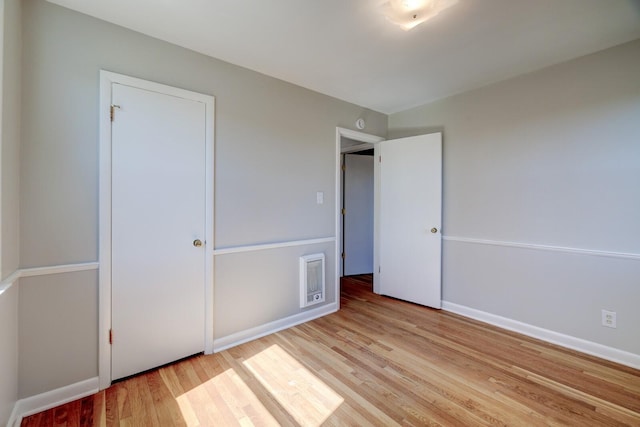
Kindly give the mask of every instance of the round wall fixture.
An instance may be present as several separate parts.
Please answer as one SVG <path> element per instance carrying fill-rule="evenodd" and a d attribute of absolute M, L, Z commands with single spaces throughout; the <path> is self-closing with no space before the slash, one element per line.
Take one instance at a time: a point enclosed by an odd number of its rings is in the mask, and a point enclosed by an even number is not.
<path fill-rule="evenodd" d="M 362 118 L 360 118 L 356 120 L 355 124 L 357 128 L 357 129 L 361 130 L 365 128 L 365 120 Z"/>

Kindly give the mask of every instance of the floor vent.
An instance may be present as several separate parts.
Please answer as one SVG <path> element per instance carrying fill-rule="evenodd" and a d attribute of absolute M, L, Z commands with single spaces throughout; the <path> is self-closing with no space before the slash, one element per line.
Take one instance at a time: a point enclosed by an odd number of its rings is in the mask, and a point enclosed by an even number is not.
<path fill-rule="evenodd" d="M 323 302 L 325 299 L 325 258 L 324 254 L 320 253 L 300 257 L 300 306 L 305 307 Z"/>

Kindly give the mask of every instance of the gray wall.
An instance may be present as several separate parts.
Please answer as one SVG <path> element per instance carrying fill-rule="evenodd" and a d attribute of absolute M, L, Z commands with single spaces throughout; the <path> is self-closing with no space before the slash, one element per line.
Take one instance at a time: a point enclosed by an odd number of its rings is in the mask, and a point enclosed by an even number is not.
<path fill-rule="evenodd" d="M 98 354 L 97 329 L 97 271 L 83 271 L 75 273 L 67 273 L 44 276 L 21 278 L 19 286 L 20 293 L 18 314 L 19 332 L 19 397 L 26 397 L 88 379 L 97 376 Z"/>
<path fill-rule="evenodd" d="M 20 93 L 21 5 L 20 0 L 7 0 L 2 2 L 4 7 L 0 20 L 2 24 L 2 43 L 0 63 L 2 70 L 1 88 L 2 118 L 0 129 L 0 242 L 0 280 L 5 279 L 17 269 L 19 252 L 18 218 L 19 206 L 19 173 Z M 6 424 L 18 396 L 18 284 L 3 291 L 0 286 L 0 425 Z"/>
<path fill-rule="evenodd" d="M 366 117 L 369 133 L 386 135 L 386 116 L 103 22 L 39 0 L 24 0 L 23 5 L 23 85 L 21 177 L 21 266 L 32 267 L 93 261 L 97 260 L 98 144 L 98 70 L 108 70 L 216 96 L 215 232 L 217 248 L 334 236 L 335 205 L 335 126 L 351 127 L 358 117 Z M 20 397 L 32 395 L 97 375 L 97 285 L 95 276 L 83 272 L 33 278 L 21 284 L 20 305 Z M 287 248 L 268 252 L 268 276 L 246 274 L 256 261 L 255 253 L 216 256 L 215 291 L 215 334 L 217 338 L 300 312 L 292 297 L 298 295 L 298 252 Z M 43 342 L 52 319 L 63 313 L 55 341 Z M 332 246 L 302 248 L 306 253 L 325 249 L 329 268 L 336 263 Z M 46 354 L 62 355 L 65 348 L 74 348 L 74 358 L 50 357 Z M 324 205 L 316 205 L 316 190 L 325 192 Z M 89 326 L 78 331 L 70 329 L 77 320 Z M 336 300 L 333 292 L 327 304 Z"/>
<path fill-rule="evenodd" d="M 443 296 L 445 300 L 640 355 L 640 309 L 640 260 L 463 242 L 463 238 L 640 254 L 640 78 L 640 40 L 575 60 L 390 116 L 389 137 L 399 137 L 439 130 L 444 132 L 443 203 L 443 234 L 455 238 L 444 242 L 443 265 Z M 618 329 L 608 329 L 600 325 L 601 308 L 618 312 Z"/>
<path fill-rule="evenodd" d="M 6 425 L 14 405 L 18 398 L 18 287 L 15 285 L 4 291 L 0 291 L 0 379 L 0 425 Z"/>
<path fill-rule="evenodd" d="M 1 173 L 0 186 L 2 228 L 1 232 L 2 256 L 0 263 L 1 267 L 0 278 L 4 278 L 15 271 L 19 264 L 19 191 L 20 115 L 21 49 L 21 2 L 16 0 L 5 0 L 5 6 L 3 76 L 2 87 L 2 120 Z"/>

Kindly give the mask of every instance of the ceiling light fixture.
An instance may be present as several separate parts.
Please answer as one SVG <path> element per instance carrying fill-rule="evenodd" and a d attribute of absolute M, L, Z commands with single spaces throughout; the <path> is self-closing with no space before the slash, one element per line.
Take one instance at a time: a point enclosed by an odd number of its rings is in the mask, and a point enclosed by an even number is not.
<path fill-rule="evenodd" d="M 448 8 L 456 4 L 458 0 L 389 0 L 382 5 L 383 11 L 388 20 L 407 31 L 424 22 L 434 17 L 443 10 Z"/>

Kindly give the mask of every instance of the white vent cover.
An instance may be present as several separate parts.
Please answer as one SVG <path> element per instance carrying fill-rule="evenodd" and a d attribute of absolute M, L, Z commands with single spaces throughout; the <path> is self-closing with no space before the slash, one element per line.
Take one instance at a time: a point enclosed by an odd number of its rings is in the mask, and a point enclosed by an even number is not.
<path fill-rule="evenodd" d="M 305 307 L 325 301 L 325 257 L 323 253 L 301 256 L 300 259 L 300 306 Z"/>

